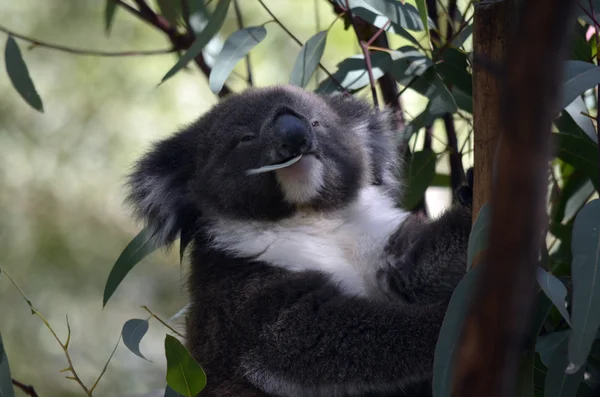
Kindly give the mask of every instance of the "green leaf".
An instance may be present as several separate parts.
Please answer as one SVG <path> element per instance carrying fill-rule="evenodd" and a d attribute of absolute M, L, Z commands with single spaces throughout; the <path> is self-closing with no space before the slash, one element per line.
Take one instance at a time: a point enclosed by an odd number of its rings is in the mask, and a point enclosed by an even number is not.
<path fill-rule="evenodd" d="M 165 389 L 165 392 L 164 397 L 184 397 L 184 396 L 174 390 L 169 386 L 167 385 Z"/>
<path fill-rule="evenodd" d="M 182 343 L 172 335 L 166 335 L 165 340 L 165 351 L 167 362 L 167 370 L 166 379 L 168 386 L 178 393 L 186 397 L 195 397 L 206 385 L 206 375 L 204 371 Z"/>
<path fill-rule="evenodd" d="M 584 365 L 591 349 L 600 325 L 600 199 L 596 199 L 584 206 L 575 219 L 572 240 L 572 251 L 573 255 L 572 270 L 573 293 L 572 300 L 572 332 L 569 338 L 568 352 L 569 364 L 572 373 Z"/>
<path fill-rule="evenodd" d="M 114 18 L 117 8 L 117 2 L 114 0 L 106 0 L 104 16 L 105 26 L 105 31 L 108 35 L 109 34 L 111 29 Z"/>
<path fill-rule="evenodd" d="M 415 0 L 421 20 L 425 29 L 426 34 L 428 41 L 429 43 L 430 41 L 430 35 L 428 23 L 428 18 L 427 7 L 425 1 L 426 0 Z"/>
<path fill-rule="evenodd" d="M 421 200 L 424 196 L 425 192 L 435 177 L 435 166 L 437 158 L 434 152 L 430 149 L 423 150 L 410 154 L 404 167 L 406 186 L 402 202 L 402 207 L 408 210 L 412 210 Z"/>
<path fill-rule="evenodd" d="M 390 71 L 398 83 L 404 86 L 411 84 L 411 89 L 416 82 L 415 77 L 422 76 L 433 66 L 433 62 L 426 56 L 421 53 L 417 48 L 409 46 L 404 46 L 389 52 L 390 57 L 393 62 L 390 67 Z M 422 87 L 422 91 L 427 91 L 427 87 Z"/>
<path fill-rule="evenodd" d="M 477 254 L 482 251 L 487 247 L 490 222 L 491 211 L 489 203 L 485 203 L 481 208 L 471 230 L 469 237 L 467 257 L 467 270 L 471 269 L 473 261 Z"/>
<path fill-rule="evenodd" d="M 578 96 L 584 92 L 600 84 L 600 67 L 588 62 L 576 61 L 566 61 L 562 89 L 562 97 L 559 103 L 559 111 L 569 105 Z"/>
<path fill-rule="evenodd" d="M 179 19 L 181 16 L 181 2 L 174 0 L 157 0 L 157 3 L 160 10 L 160 14 L 168 20 L 171 25 L 175 27 L 179 24 Z"/>
<path fill-rule="evenodd" d="M 566 349 L 567 341 L 565 340 L 556 348 L 548 366 L 545 383 L 545 392 L 544 397 L 575 397 L 583 378 L 584 374 L 584 368 L 580 368 L 575 374 L 568 374 L 565 370 L 567 367 L 567 354 Z"/>
<path fill-rule="evenodd" d="M 7 356 L 5 352 L 1 335 L 0 336 L 0 397 L 14 397 L 15 395 L 12 383 L 12 379 L 11 375 Z"/>
<path fill-rule="evenodd" d="M 332 75 L 333 79 L 330 77 L 322 81 L 319 85 L 316 91 L 322 94 L 332 94 L 343 89 L 336 83 L 339 82 L 343 88 L 351 92 L 361 89 L 369 84 L 369 78 L 363 55 L 354 55 L 344 60 L 337 65 L 337 71 Z M 376 52 L 371 55 L 372 72 L 375 79 L 382 77 L 389 69 L 391 65 L 391 60 L 388 54 L 381 52 Z"/>
<path fill-rule="evenodd" d="M 469 24 L 471 25 L 466 26 L 461 32 L 456 35 L 452 42 L 452 45 L 456 47 L 460 48 L 468 38 L 472 35 L 473 31 L 473 24 Z"/>
<path fill-rule="evenodd" d="M 405 130 L 405 133 L 408 138 L 415 132 L 424 127 L 432 124 L 435 120 L 447 113 L 453 113 L 458 109 L 452 96 L 434 69 L 430 67 L 424 74 L 416 79 L 410 86 L 411 89 L 429 98 L 429 102 L 424 111 L 409 124 Z M 394 74 L 393 68 L 391 73 Z"/>
<path fill-rule="evenodd" d="M 596 130 L 594 126 L 590 117 L 583 115 L 582 112 L 588 114 L 590 113 L 582 97 L 578 96 L 575 100 L 568 105 L 564 110 L 569 114 L 573 121 L 591 140 L 597 143 L 597 135 Z"/>
<path fill-rule="evenodd" d="M 233 33 L 228 37 L 216 59 L 209 77 L 209 84 L 212 92 L 216 94 L 220 92 L 226 80 L 238 62 L 244 57 L 258 44 L 266 37 L 266 29 L 262 26 L 258 26 L 241 29 Z"/>
<path fill-rule="evenodd" d="M 563 345 L 569 334 L 568 329 L 563 331 L 558 331 L 539 336 L 536 342 L 536 352 L 538 352 L 543 363 L 548 367 L 554 354 L 557 350 L 559 346 Z"/>
<path fill-rule="evenodd" d="M 559 132 L 552 134 L 555 138 L 557 149 L 557 157 L 568 164 L 572 165 L 576 169 L 586 174 L 594 185 L 596 190 L 600 190 L 600 175 L 598 167 L 598 151 L 597 144 L 585 136 L 578 136 L 568 133 Z"/>
<path fill-rule="evenodd" d="M 349 2 L 352 13 L 376 27 L 381 28 L 386 24 L 389 18 L 391 23 L 387 31 L 393 33 L 399 34 L 402 36 L 406 29 L 414 31 L 424 31 L 429 25 L 434 26 L 432 19 L 425 19 L 425 25 L 421 18 L 418 10 L 411 4 L 393 0 L 350 0 Z M 341 6 L 346 7 L 346 0 L 336 0 Z"/>
<path fill-rule="evenodd" d="M 16 90 L 29 105 L 40 112 L 44 112 L 42 101 L 37 92 L 21 53 L 21 52 L 16 42 L 13 37 L 9 35 L 7 39 L 5 50 L 5 60 L 7 73 L 11 82 Z"/>
<path fill-rule="evenodd" d="M 145 257 L 154 251 L 158 248 L 154 239 L 152 239 L 148 229 L 143 229 L 125 248 L 115 263 L 109 275 L 104 289 L 103 302 L 104 307 L 121 282 L 132 268 Z"/>
<path fill-rule="evenodd" d="M 571 322 L 569 314 L 565 306 L 567 290 L 564 284 L 556 277 L 542 268 L 538 266 L 536 276 L 538 283 L 540 287 L 552 302 L 569 325 L 571 325 Z"/>
<path fill-rule="evenodd" d="M 430 186 L 445 187 L 450 187 L 451 185 L 451 179 L 450 175 L 446 174 L 437 174 L 436 172 L 436 174 L 430 185 Z"/>
<path fill-rule="evenodd" d="M 471 296 L 479 277 L 481 270 L 485 264 L 482 263 L 468 272 L 455 289 L 450 300 L 440 331 L 435 350 L 433 370 L 433 377 L 432 388 L 434 397 L 450 397 L 452 392 L 453 372 L 455 365 L 455 357 L 464 323 L 470 304 Z"/>
<path fill-rule="evenodd" d="M 187 0 L 189 7 L 189 17 L 188 22 L 195 36 L 198 36 L 211 18 L 211 14 L 208 10 L 204 0 Z"/>
<path fill-rule="evenodd" d="M 467 56 L 465 53 L 451 47 L 447 47 L 442 52 L 436 51 L 435 58 L 439 62 L 436 62 L 435 69 L 444 82 L 449 91 L 453 92 L 454 89 L 458 89 L 466 95 L 472 96 L 472 76 L 468 71 L 469 66 Z"/>
<path fill-rule="evenodd" d="M 310 38 L 301 49 L 294 64 L 290 78 L 289 83 L 295 85 L 302 87 L 306 87 L 317 67 L 322 57 L 326 43 L 328 31 L 321 31 Z"/>
<path fill-rule="evenodd" d="M 149 328 L 149 324 L 148 320 L 138 319 L 130 319 L 123 324 L 122 333 L 123 341 L 126 347 L 132 352 L 139 357 L 145 360 L 150 361 L 140 352 L 139 347 L 140 343 L 142 339 L 145 335 Z"/>
<path fill-rule="evenodd" d="M 231 0 L 220 0 L 212 16 L 208 23 L 200 33 L 187 51 L 169 71 L 165 75 L 161 80 L 161 83 L 167 80 L 188 64 L 192 60 L 201 53 L 204 48 L 218 32 L 224 23 Z"/>

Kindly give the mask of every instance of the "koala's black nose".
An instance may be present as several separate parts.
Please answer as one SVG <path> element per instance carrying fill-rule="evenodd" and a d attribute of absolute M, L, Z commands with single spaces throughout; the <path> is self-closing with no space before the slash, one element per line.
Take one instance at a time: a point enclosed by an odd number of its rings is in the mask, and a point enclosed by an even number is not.
<path fill-rule="evenodd" d="M 310 128 L 306 121 L 294 115 L 287 113 L 279 115 L 274 122 L 275 133 L 281 137 L 279 148 L 277 150 L 277 154 L 280 160 L 287 159 L 307 152 L 310 148 L 312 144 L 311 133 Z"/>

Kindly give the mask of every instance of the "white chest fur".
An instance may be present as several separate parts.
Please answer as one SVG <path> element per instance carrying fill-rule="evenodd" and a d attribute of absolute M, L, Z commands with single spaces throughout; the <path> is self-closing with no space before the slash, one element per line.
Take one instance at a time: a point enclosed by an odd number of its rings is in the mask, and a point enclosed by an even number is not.
<path fill-rule="evenodd" d="M 330 274 L 333 280 L 339 283 L 340 287 L 349 294 L 364 295 L 378 268 L 383 265 L 383 249 L 389 237 L 406 217 L 407 213 L 395 207 L 393 201 L 378 188 L 373 185 L 362 190 L 355 202 L 343 209 L 328 213 L 299 213 L 290 218 L 276 222 L 254 221 L 245 221 L 222 219 L 215 223 L 211 231 L 214 237 L 214 243 L 218 248 L 226 250 L 239 257 L 251 257 L 292 271 L 317 270 Z"/>

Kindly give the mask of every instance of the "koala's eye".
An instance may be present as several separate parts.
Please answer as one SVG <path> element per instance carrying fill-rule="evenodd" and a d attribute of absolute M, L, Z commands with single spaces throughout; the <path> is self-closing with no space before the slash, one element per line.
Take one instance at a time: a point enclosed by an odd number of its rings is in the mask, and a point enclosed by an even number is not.
<path fill-rule="evenodd" d="M 256 138 L 255 134 L 246 134 L 241 137 L 240 142 L 248 142 L 254 140 Z"/>
<path fill-rule="evenodd" d="M 318 121 L 313 121 L 311 125 L 313 126 L 311 127 L 316 127 L 320 126 L 320 122 Z"/>

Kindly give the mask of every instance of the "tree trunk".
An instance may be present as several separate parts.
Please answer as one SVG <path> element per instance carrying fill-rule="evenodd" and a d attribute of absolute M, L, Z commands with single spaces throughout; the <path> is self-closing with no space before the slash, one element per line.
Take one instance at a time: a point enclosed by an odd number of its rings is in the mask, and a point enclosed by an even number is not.
<path fill-rule="evenodd" d="M 478 120 L 475 132 L 479 144 L 474 150 L 481 151 L 477 171 L 482 168 L 486 176 L 475 174 L 479 186 L 477 200 L 490 198 L 491 218 L 488 249 L 483 258 L 483 266 L 463 330 L 457 358 L 453 395 L 459 397 L 514 397 L 519 357 L 525 342 L 535 298 L 535 274 L 539 250 L 546 224 L 546 186 L 550 156 L 549 145 L 552 120 L 559 95 L 564 56 L 570 37 L 575 0 L 526 0 L 520 17 L 516 36 L 511 35 L 501 87 L 495 78 L 491 84 L 493 92 L 483 92 L 481 69 L 476 88 L 477 98 L 490 106 L 485 108 L 474 98 Z M 494 35 L 496 40 L 501 40 L 499 15 L 506 14 L 508 4 L 480 2 L 477 11 L 476 40 L 484 40 L 487 44 L 478 43 L 474 49 L 490 51 L 492 56 L 499 56 L 499 43 L 493 44 L 481 34 L 485 31 Z M 490 179 L 490 156 L 497 140 L 493 131 L 500 132 L 500 144 L 497 151 L 495 181 Z M 500 102 L 501 107 L 489 105 L 493 101 Z M 487 18 L 489 25 L 484 28 L 482 24 Z M 480 58 L 488 55 L 475 53 Z"/>
<path fill-rule="evenodd" d="M 515 9 L 512 2 L 508 0 L 494 1 L 484 0 L 475 4 L 473 39 L 474 62 L 473 67 L 473 114 L 474 136 L 474 172 L 475 180 L 473 196 L 473 220 L 474 222 L 482 206 L 490 200 L 492 188 L 494 159 L 499 135 L 501 83 L 498 66 L 504 62 L 506 44 L 509 29 L 507 21 L 511 19 L 511 10 Z"/>

